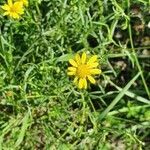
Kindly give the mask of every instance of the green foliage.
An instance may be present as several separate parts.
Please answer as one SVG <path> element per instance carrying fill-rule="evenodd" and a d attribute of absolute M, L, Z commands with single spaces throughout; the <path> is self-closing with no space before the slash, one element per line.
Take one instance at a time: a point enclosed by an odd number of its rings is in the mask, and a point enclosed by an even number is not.
<path fill-rule="evenodd" d="M 78 149 L 89 150 L 130 149 L 150 149 L 150 143 L 149 139 L 150 131 L 150 88 L 150 75 L 149 71 L 150 63 L 150 41 L 149 36 L 150 30 L 148 26 L 149 20 L 149 2 L 145 0 L 129 1 L 131 0 L 104 0 L 90 0 L 30 0 L 29 7 L 26 8 L 25 13 L 20 20 L 14 20 L 2 15 L 2 9 L 0 9 L 0 149 L 30 149 L 71 150 Z M 96 77 L 97 81 L 96 85 L 90 85 L 87 91 L 78 90 L 67 75 L 68 60 L 77 52 L 81 52 L 85 51 L 89 54 L 97 54 L 99 58 L 100 66 L 102 70 L 102 75 Z M 3 0 L 0 5 L 5 4 Z"/>

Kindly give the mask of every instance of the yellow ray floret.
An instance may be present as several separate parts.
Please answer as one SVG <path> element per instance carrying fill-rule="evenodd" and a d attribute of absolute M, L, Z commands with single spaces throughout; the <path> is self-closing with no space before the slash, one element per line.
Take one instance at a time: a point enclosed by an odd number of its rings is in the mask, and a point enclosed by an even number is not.
<path fill-rule="evenodd" d="M 19 19 L 22 14 L 24 13 L 23 4 L 21 2 L 17 2 L 13 3 L 12 0 L 8 0 L 6 5 L 5 3 L 4 5 L 0 7 L 5 11 L 3 14 L 3 15 L 7 15 L 11 17 L 11 18 L 18 19 Z"/>
<path fill-rule="evenodd" d="M 28 7 L 28 0 L 16 0 L 17 2 L 21 2 L 23 5 Z"/>
<path fill-rule="evenodd" d="M 75 76 L 74 81 L 74 83 L 76 83 L 80 89 L 86 89 L 87 87 L 87 80 L 89 80 L 92 84 L 96 84 L 94 83 L 96 82 L 93 76 L 95 75 L 99 75 L 101 72 L 101 70 L 97 68 L 99 64 L 97 59 L 97 55 L 95 55 L 88 59 L 86 54 L 84 51 L 81 56 L 78 54 L 76 54 L 74 59 L 70 59 L 69 62 L 72 66 L 68 67 L 68 75 L 73 76 Z"/>

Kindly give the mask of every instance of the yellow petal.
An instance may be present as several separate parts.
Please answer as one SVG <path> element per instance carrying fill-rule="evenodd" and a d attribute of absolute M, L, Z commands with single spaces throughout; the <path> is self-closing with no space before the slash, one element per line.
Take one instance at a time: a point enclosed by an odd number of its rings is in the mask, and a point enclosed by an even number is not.
<path fill-rule="evenodd" d="M 78 53 L 75 55 L 75 59 L 78 64 L 82 63 L 81 62 L 81 59 L 79 54 Z"/>
<path fill-rule="evenodd" d="M 81 59 L 82 64 L 85 64 L 86 60 L 86 54 L 87 53 L 83 52 Z"/>
<path fill-rule="evenodd" d="M 101 70 L 99 69 L 91 69 L 90 72 L 92 74 L 100 74 L 101 72 Z"/>
<path fill-rule="evenodd" d="M 13 18 L 13 14 L 14 15 L 11 11 L 9 14 L 9 16 Z"/>
<path fill-rule="evenodd" d="M 11 8 L 6 4 L 0 7 L 5 10 L 9 10 Z"/>
<path fill-rule="evenodd" d="M 11 6 L 13 5 L 12 0 L 8 0 L 8 5 Z"/>
<path fill-rule="evenodd" d="M 72 66 L 77 67 L 77 63 L 72 59 L 70 59 L 69 62 Z"/>
<path fill-rule="evenodd" d="M 27 0 L 24 2 L 25 6 L 29 7 L 28 6 L 28 1 Z"/>
<path fill-rule="evenodd" d="M 4 14 L 4 16 L 9 15 L 9 12 L 4 12 L 3 16 Z"/>
<path fill-rule="evenodd" d="M 20 16 L 16 13 L 13 13 L 12 16 L 14 19 L 19 19 Z"/>
<path fill-rule="evenodd" d="M 90 63 L 89 66 L 90 68 L 94 68 L 98 66 L 100 64 L 96 62 L 94 63 Z"/>
<path fill-rule="evenodd" d="M 78 77 L 75 77 L 73 82 L 76 83 L 77 83 Z"/>
<path fill-rule="evenodd" d="M 76 72 L 76 68 L 74 67 L 68 67 L 68 70 L 74 72 Z"/>
<path fill-rule="evenodd" d="M 83 85 L 86 90 L 87 88 L 87 81 L 85 77 L 83 80 L 84 85 Z"/>
<path fill-rule="evenodd" d="M 19 14 L 22 14 L 20 15 L 24 14 L 24 10 L 22 10 L 24 9 L 20 10 Z"/>
<path fill-rule="evenodd" d="M 19 0 L 17 1 L 22 2 L 23 5 L 28 6 L 28 0 Z"/>
<path fill-rule="evenodd" d="M 15 2 L 14 5 L 14 7 L 18 8 L 22 8 L 23 6 L 23 2 Z"/>
<path fill-rule="evenodd" d="M 14 8 L 15 8 L 17 13 L 19 14 L 23 14 L 24 13 L 23 4 L 22 2 L 15 2 L 14 4 Z"/>
<path fill-rule="evenodd" d="M 84 85 L 84 81 L 81 77 L 79 80 L 79 86 L 78 84 L 79 89 L 82 89 Z"/>
<path fill-rule="evenodd" d="M 95 62 L 95 60 L 96 62 L 98 57 L 99 56 L 95 55 L 91 57 L 87 63 L 88 65 Z"/>
<path fill-rule="evenodd" d="M 92 76 L 88 75 L 90 76 L 87 76 L 89 81 L 93 84 L 97 83 L 96 82 L 95 80 Z"/>
<path fill-rule="evenodd" d="M 76 72 L 68 72 L 67 74 L 71 76 L 76 74 L 74 73 Z"/>

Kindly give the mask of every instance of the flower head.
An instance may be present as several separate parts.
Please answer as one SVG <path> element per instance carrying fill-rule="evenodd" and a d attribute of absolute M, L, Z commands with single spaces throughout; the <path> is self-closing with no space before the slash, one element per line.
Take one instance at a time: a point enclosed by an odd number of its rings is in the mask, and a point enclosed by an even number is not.
<path fill-rule="evenodd" d="M 93 77 L 93 75 L 97 75 L 101 73 L 101 70 L 97 68 L 99 64 L 97 59 L 97 55 L 92 56 L 91 58 L 87 59 L 87 56 L 85 52 L 83 52 L 81 58 L 79 54 L 76 54 L 74 59 L 70 59 L 69 62 L 72 66 L 70 67 L 68 67 L 68 75 L 73 76 L 75 76 L 74 81 L 74 83 L 78 84 L 78 87 L 81 89 L 86 89 L 87 87 L 87 80 L 88 80 L 93 84 L 95 84 L 96 81 L 95 80 Z"/>
<path fill-rule="evenodd" d="M 16 0 L 17 2 L 21 2 L 24 6 L 28 7 L 28 0 Z"/>
<path fill-rule="evenodd" d="M 12 0 L 8 0 L 8 4 L 3 4 L 5 5 L 1 6 L 3 10 L 5 10 L 4 14 L 2 15 L 7 15 L 11 17 L 12 18 L 17 19 L 21 18 L 20 17 L 24 12 L 23 6 L 21 2 L 17 2 L 13 3 Z"/>

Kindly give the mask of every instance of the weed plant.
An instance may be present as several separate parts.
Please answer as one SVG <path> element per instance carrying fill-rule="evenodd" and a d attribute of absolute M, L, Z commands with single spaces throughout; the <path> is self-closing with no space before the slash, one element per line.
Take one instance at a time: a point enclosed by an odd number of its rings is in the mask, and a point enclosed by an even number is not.
<path fill-rule="evenodd" d="M 25 12 L 19 20 L 2 15 L 4 10 L 0 9 L 0 149 L 5 150 L 29 149 L 66 150 L 130 150 L 139 149 L 150 150 L 150 55 L 150 1 L 146 0 L 48 0 L 30 0 L 28 7 L 25 8 Z M 77 53 L 81 53 L 85 52 L 90 55 L 98 55 L 100 66 L 102 71 L 101 75 L 96 77 L 96 85 L 88 85 L 87 90 L 80 90 L 72 83 L 73 79 L 67 76 L 68 61 Z M 1 0 L 0 5 L 4 5 L 7 1 Z"/>

